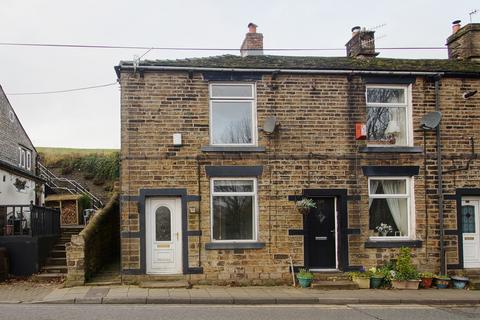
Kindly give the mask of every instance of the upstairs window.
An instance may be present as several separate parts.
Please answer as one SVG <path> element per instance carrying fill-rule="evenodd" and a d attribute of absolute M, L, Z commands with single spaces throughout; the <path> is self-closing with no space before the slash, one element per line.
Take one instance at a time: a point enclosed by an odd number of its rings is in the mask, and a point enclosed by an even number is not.
<path fill-rule="evenodd" d="M 23 168 L 24 169 L 31 170 L 32 166 L 32 156 L 31 151 L 23 147 L 19 147 L 19 167 Z"/>
<path fill-rule="evenodd" d="M 408 86 L 386 86 L 372 85 L 366 87 L 367 117 L 367 138 L 370 145 L 380 145 L 410 146 L 411 142 L 409 121 L 410 117 L 408 89 Z"/>
<path fill-rule="evenodd" d="M 211 145 L 226 146 L 239 146 L 243 145 L 250 146 L 256 144 L 256 126 L 255 103 L 255 84 L 210 84 L 210 141 Z"/>

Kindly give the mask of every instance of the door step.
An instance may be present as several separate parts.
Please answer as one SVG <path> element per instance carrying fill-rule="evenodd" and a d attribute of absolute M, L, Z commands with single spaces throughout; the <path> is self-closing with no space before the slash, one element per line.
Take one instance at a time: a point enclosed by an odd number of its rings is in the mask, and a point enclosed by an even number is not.
<path fill-rule="evenodd" d="M 335 281 L 346 280 L 350 280 L 350 278 L 347 274 L 340 271 L 311 271 L 314 275 L 314 279 L 320 281 Z"/>
<path fill-rule="evenodd" d="M 348 280 L 328 281 L 318 280 L 319 281 L 314 281 L 311 285 L 312 289 L 329 290 L 353 290 L 358 289 L 358 285 L 357 284 L 353 282 Z"/>
<path fill-rule="evenodd" d="M 182 280 L 179 280 L 175 281 L 145 281 L 140 283 L 139 286 L 142 288 L 150 288 L 148 289 L 159 288 L 163 289 L 166 288 L 186 288 L 188 289 L 192 287 L 190 283 L 188 281 Z"/>

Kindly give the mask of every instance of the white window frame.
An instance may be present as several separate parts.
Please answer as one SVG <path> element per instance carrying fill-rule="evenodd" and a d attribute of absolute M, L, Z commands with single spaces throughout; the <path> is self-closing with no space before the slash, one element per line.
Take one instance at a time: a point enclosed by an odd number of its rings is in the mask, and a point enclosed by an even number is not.
<path fill-rule="evenodd" d="M 408 236 L 370 236 L 369 239 L 376 241 L 397 241 L 412 240 L 416 238 L 415 231 L 415 219 L 416 221 L 415 212 L 414 185 L 414 181 L 413 177 L 399 176 L 393 176 L 387 177 L 378 176 L 374 177 L 368 177 L 368 198 L 371 199 L 401 198 L 406 198 L 407 200 Z M 370 185 L 371 180 L 406 180 L 406 194 L 371 194 Z M 370 210 L 368 210 L 369 220 L 370 218 Z"/>
<path fill-rule="evenodd" d="M 19 153 L 20 157 L 19 161 L 19 165 L 21 168 L 25 168 L 26 166 L 26 150 L 24 148 L 20 147 L 19 148 Z"/>
<path fill-rule="evenodd" d="M 373 141 L 371 142 L 367 140 L 368 146 L 377 147 L 392 147 L 413 146 L 413 129 L 412 122 L 413 124 L 412 113 L 412 85 L 402 85 L 394 84 L 396 85 L 374 84 L 367 84 L 365 90 L 365 99 L 367 111 L 367 117 L 368 115 L 368 107 L 405 107 L 406 112 L 405 116 L 405 120 L 406 144 L 401 145 L 399 144 L 377 144 Z M 368 89 L 372 88 L 399 89 L 403 89 L 405 96 L 405 103 L 376 103 L 368 102 Z"/>
<path fill-rule="evenodd" d="M 213 82 L 209 84 L 209 129 L 210 127 L 209 133 L 210 145 L 215 146 L 237 147 L 246 146 L 257 146 L 258 141 L 257 132 L 257 117 L 256 112 L 257 108 L 256 93 L 256 83 L 248 83 L 230 82 L 226 83 L 222 82 Z M 241 143 L 225 144 L 219 144 L 213 142 L 213 123 L 212 119 L 213 113 L 213 102 L 217 101 L 226 102 L 251 102 L 251 107 L 252 121 L 251 125 L 252 133 L 252 142 L 248 144 Z M 236 97 L 232 96 L 226 97 L 217 97 L 213 96 L 212 86 L 216 85 L 227 86 L 251 86 L 252 97 Z"/>
<path fill-rule="evenodd" d="M 27 150 L 26 155 L 26 166 L 27 170 L 31 170 L 32 166 L 32 162 L 31 151 Z"/>
<path fill-rule="evenodd" d="M 226 178 L 211 178 L 210 195 L 210 215 L 211 221 L 210 225 L 211 239 L 212 242 L 222 243 L 229 242 L 227 243 L 248 242 L 258 242 L 258 215 L 259 217 L 258 197 L 257 178 L 250 177 L 232 178 L 228 177 Z M 253 239 L 245 239 L 223 240 L 214 239 L 213 228 L 214 220 L 213 197 L 215 196 L 253 196 L 253 214 L 254 216 L 252 220 L 253 221 L 252 230 Z M 214 182 L 219 180 L 224 181 L 222 180 L 235 181 L 244 180 L 253 181 L 253 192 L 214 192 Z"/>

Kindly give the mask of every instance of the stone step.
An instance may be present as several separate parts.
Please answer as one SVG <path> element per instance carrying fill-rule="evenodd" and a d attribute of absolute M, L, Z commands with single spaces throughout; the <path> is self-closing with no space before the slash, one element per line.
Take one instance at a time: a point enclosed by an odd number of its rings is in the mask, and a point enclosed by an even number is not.
<path fill-rule="evenodd" d="M 65 250 L 65 244 L 58 244 L 58 243 L 54 245 L 53 250 Z"/>
<path fill-rule="evenodd" d="M 353 290 L 358 289 L 358 285 L 355 283 L 351 281 L 344 280 L 332 281 L 327 281 L 315 280 L 311 285 L 312 289 L 329 290 L 336 290 L 340 289 L 347 290 Z"/>
<path fill-rule="evenodd" d="M 61 250 L 52 250 L 50 253 L 50 257 L 55 258 L 66 258 L 66 253 L 65 249 Z"/>
<path fill-rule="evenodd" d="M 346 280 L 350 280 L 348 274 L 341 272 L 333 271 L 335 272 L 314 272 L 314 279 L 320 281 L 333 281 Z"/>
<path fill-rule="evenodd" d="M 34 275 L 33 278 L 38 281 L 43 281 L 60 280 L 66 277 L 68 275 L 65 273 L 39 273 L 41 274 Z"/>
<path fill-rule="evenodd" d="M 149 289 L 156 288 L 191 288 L 191 284 L 187 281 L 183 280 L 179 280 L 175 281 L 145 281 L 140 283 L 138 287 L 145 288 L 151 288 Z"/>
<path fill-rule="evenodd" d="M 478 290 L 480 290 L 480 280 L 478 281 L 469 281 L 468 285 L 469 289 Z"/>
<path fill-rule="evenodd" d="M 41 268 L 42 273 L 67 273 L 67 266 L 58 266 L 50 265 L 46 265 Z"/>
<path fill-rule="evenodd" d="M 468 277 L 475 276 L 479 276 L 480 278 L 480 269 L 464 269 L 465 273 Z"/>
<path fill-rule="evenodd" d="M 66 258 L 64 257 L 59 257 L 55 258 L 51 257 L 53 258 L 48 258 L 47 261 L 46 265 L 62 266 L 66 266 Z"/>

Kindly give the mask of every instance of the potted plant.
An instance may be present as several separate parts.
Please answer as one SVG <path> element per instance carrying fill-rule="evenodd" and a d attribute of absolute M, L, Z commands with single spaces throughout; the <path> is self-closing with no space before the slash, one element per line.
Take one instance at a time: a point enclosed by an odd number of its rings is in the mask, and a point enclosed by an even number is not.
<path fill-rule="evenodd" d="M 295 205 L 296 205 L 297 210 L 302 214 L 308 214 L 311 209 L 316 208 L 316 205 L 312 198 L 303 198 L 300 200 L 296 201 Z"/>
<path fill-rule="evenodd" d="M 382 268 L 372 267 L 369 271 L 371 275 L 370 280 L 370 287 L 374 289 L 380 288 L 382 284 L 385 277 L 385 270 Z"/>
<path fill-rule="evenodd" d="M 313 273 L 312 273 L 306 269 L 299 269 L 301 270 L 297 273 L 297 277 L 299 284 L 302 288 L 306 288 L 310 286 L 312 281 L 314 277 Z"/>
<path fill-rule="evenodd" d="M 464 289 L 469 280 L 469 278 L 468 277 L 460 276 L 452 276 L 451 278 L 452 280 L 453 288 L 458 289 Z"/>
<path fill-rule="evenodd" d="M 359 289 L 369 289 L 370 287 L 370 280 L 371 276 L 370 272 L 364 272 L 362 269 L 361 271 L 353 272 L 349 272 L 348 274 L 351 280 L 358 285 Z"/>
<path fill-rule="evenodd" d="M 393 227 L 385 223 L 381 223 L 380 225 L 375 228 L 379 234 L 379 235 L 384 236 L 388 236 L 389 233 L 393 231 Z"/>
<path fill-rule="evenodd" d="M 431 288 L 433 279 L 435 276 L 433 273 L 429 272 L 422 272 L 424 273 L 420 273 L 420 277 L 421 281 L 420 285 L 421 287 L 426 289 Z"/>
<path fill-rule="evenodd" d="M 419 279 L 419 275 L 415 267 L 411 261 L 411 252 L 410 248 L 401 247 L 396 265 L 396 269 L 392 272 L 393 278 L 392 283 L 392 287 L 396 289 L 411 289 L 415 290 L 418 289 L 420 281 Z"/>
<path fill-rule="evenodd" d="M 439 289 L 445 289 L 449 287 L 451 278 L 447 275 L 438 275 L 434 277 L 435 281 L 435 286 Z"/>

